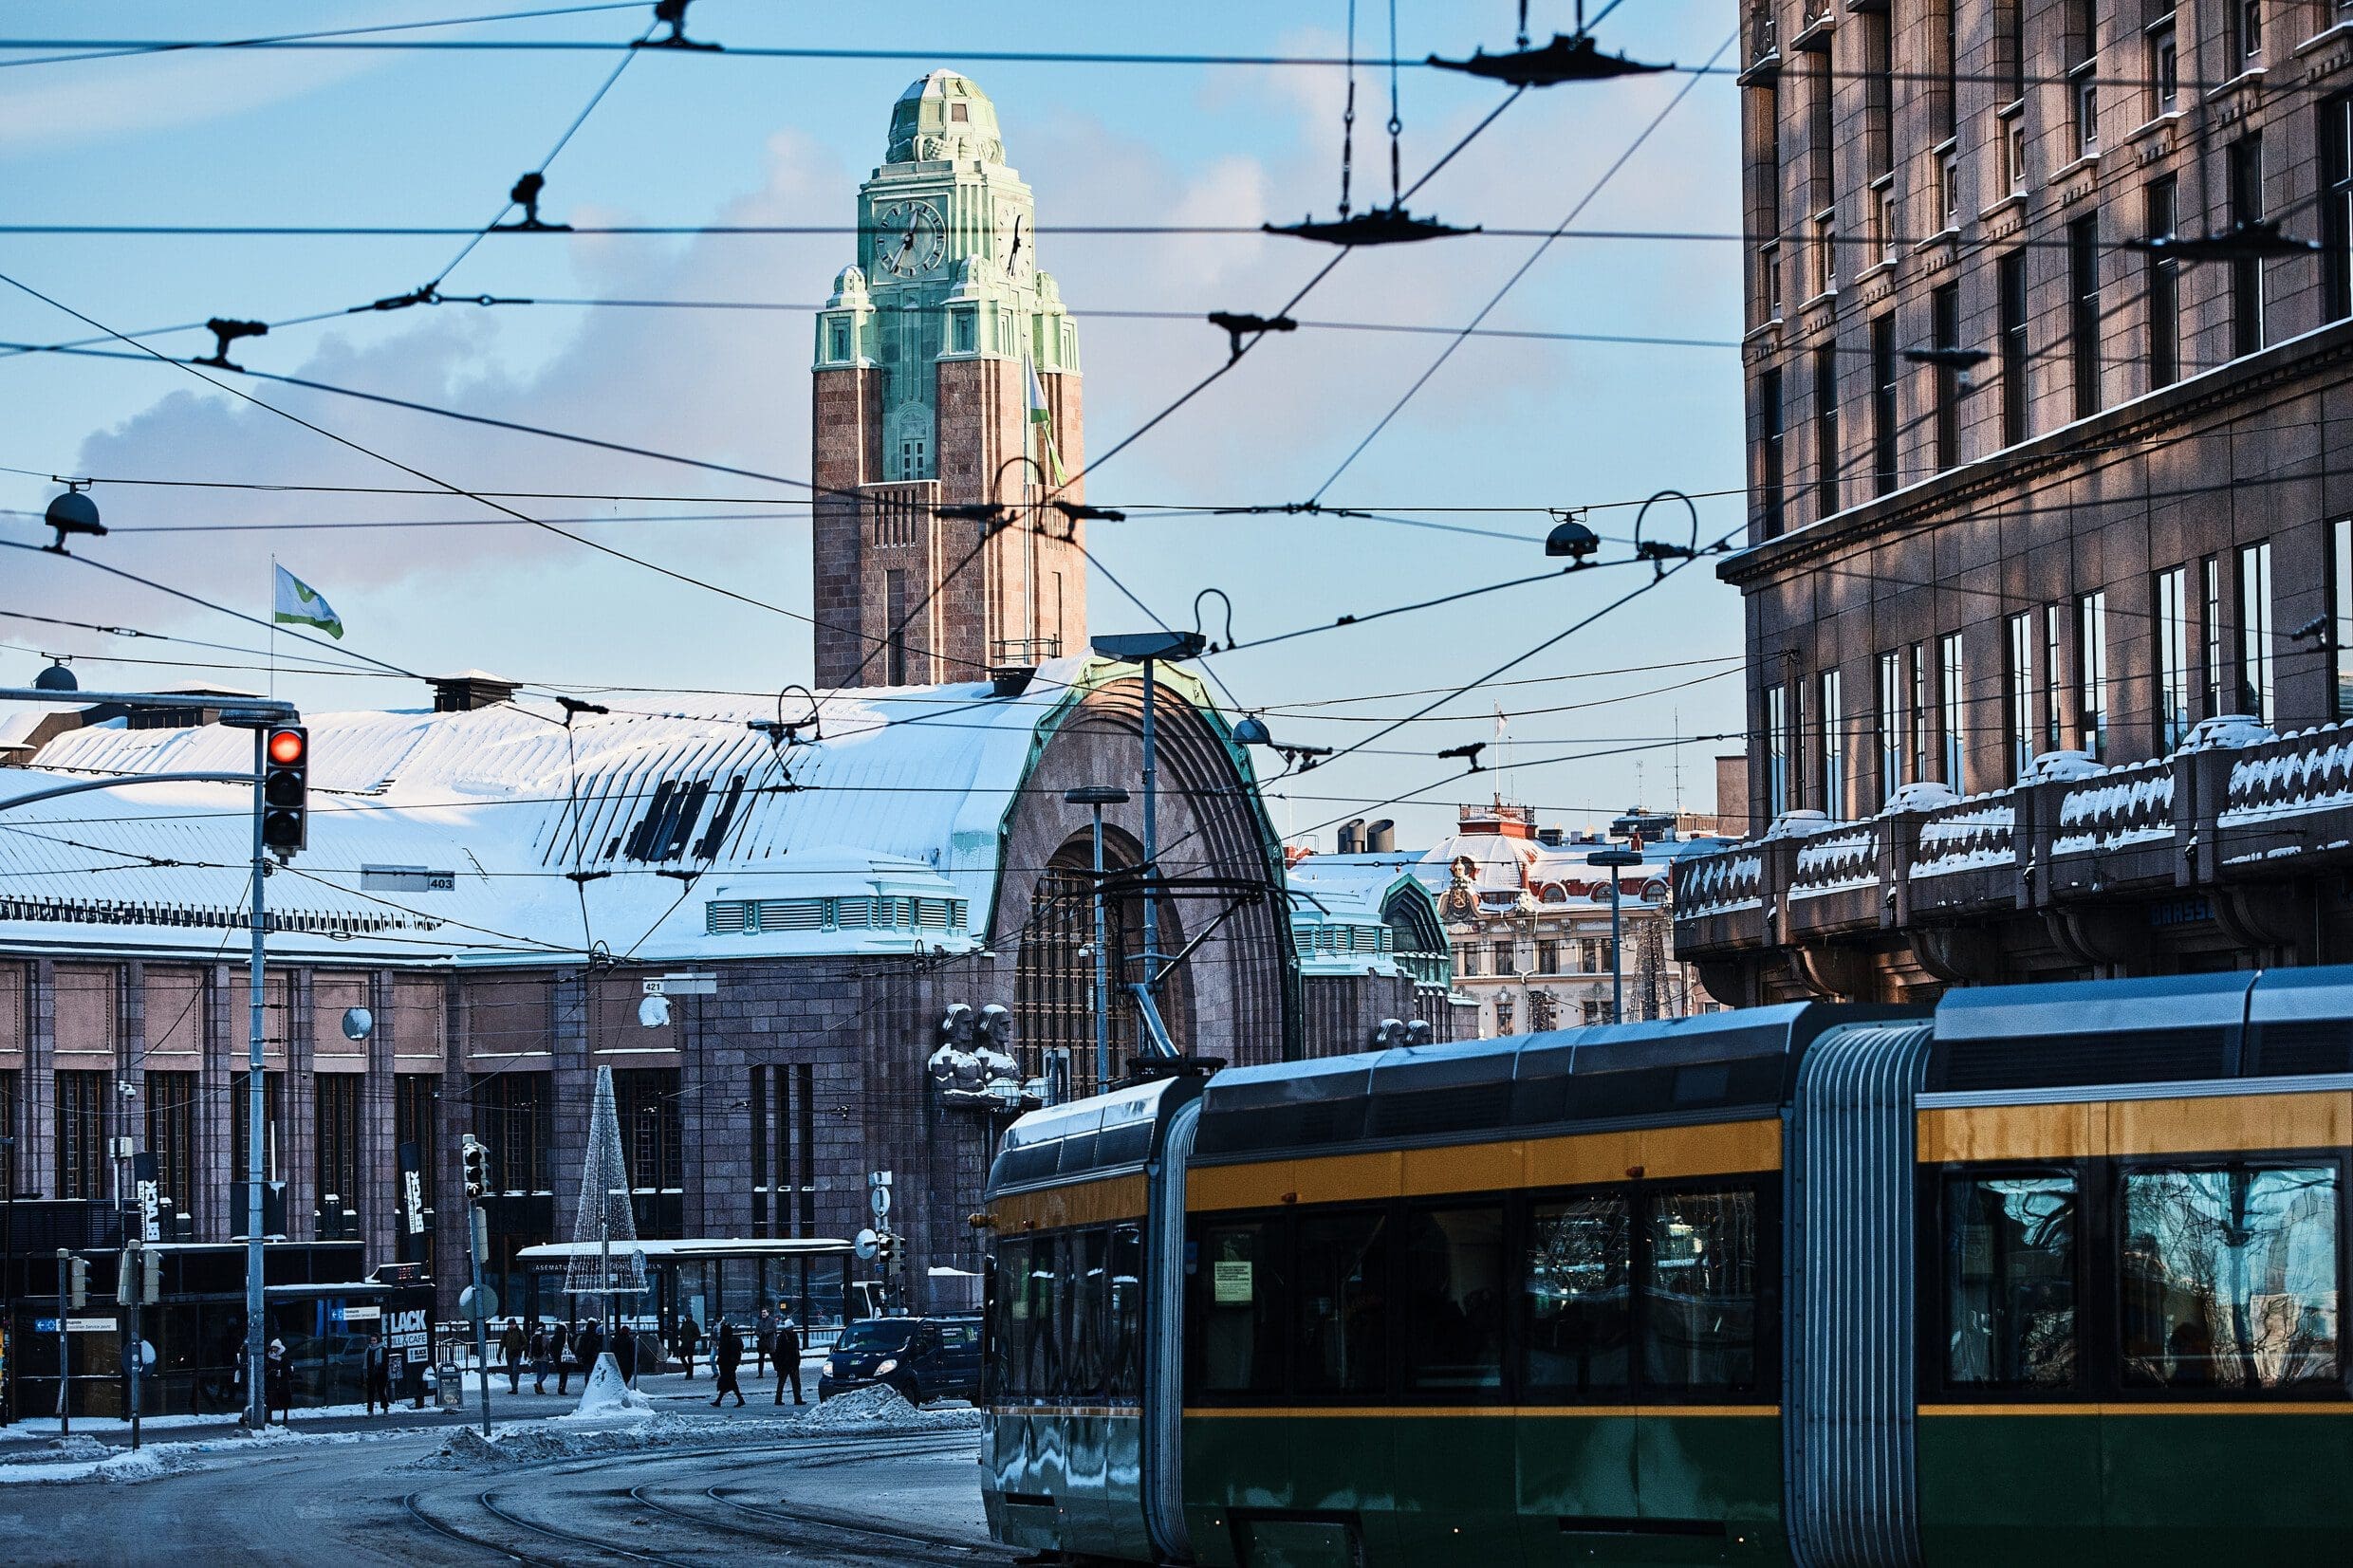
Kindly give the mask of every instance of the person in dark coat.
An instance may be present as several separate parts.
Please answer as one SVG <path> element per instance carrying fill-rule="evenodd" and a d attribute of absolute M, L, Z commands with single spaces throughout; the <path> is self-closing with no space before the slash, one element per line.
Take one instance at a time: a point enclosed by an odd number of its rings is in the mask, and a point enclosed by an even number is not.
<path fill-rule="evenodd" d="M 547 1351 L 549 1335 L 545 1322 L 535 1319 L 529 1338 L 528 1353 L 530 1369 L 534 1377 L 534 1394 L 544 1394 L 544 1382 L 548 1369 Z"/>
<path fill-rule="evenodd" d="M 714 1360 L 717 1392 L 711 1403 L 714 1408 L 720 1406 L 726 1395 L 732 1392 L 740 1408 L 746 1403 L 738 1380 L 738 1370 L 745 1349 L 743 1337 L 731 1323 L 723 1318 L 715 1346 Z"/>
<path fill-rule="evenodd" d="M 498 1341 L 500 1356 L 510 1379 L 510 1395 L 519 1393 L 519 1381 L 528 1346 L 528 1338 L 519 1319 L 510 1319 Z"/>
<path fill-rule="evenodd" d="M 793 1402 L 797 1405 L 804 1403 L 800 1374 L 800 1366 L 803 1345 L 799 1329 L 788 1314 L 779 1319 L 774 1336 L 773 1348 L 777 1370 L 777 1378 L 774 1403 L 782 1405 L 786 1388 L 789 1383 Z"/>
<path fill-rule="evenodd" d="M 695 1375 L 695 1357 L 699 1347 L 700 1328 L 691 1312 L 682 1317 L 676 1325 L 674 1341 L 676 1352 L 684 1362 L 686 1380 L 693 1380 Z"/>
<path fill-rule="evenodd" d="M 380 1332 L 368 1339 L 363 1355 L 364 1385 L 367 1412 L 372 1415 L 380 1403 L 388 1415 L 390 1409 L 389 1352 L 385 1337 Z"/>
<path fill-rule="evenodd" d="M 560 1320 L 550 1329 L 548 1348 L 549 1356 L 559 1378 L 559 1395 L 563 1396 L 568 1393 L 568 1379 L 572 1370 L 571 1356 L 573 1348 L 572 1326 L 567 1322 Z"/>
<path fill-rule="evenodd" d="M 584 1324 L 576 1339 L 575 1359 L 582 1373 L 584 1384 L 592 1377 L 598 1360 L 605 1348 L 603 1336 L 600 1326 L 592 1320 Z"/>
<path fill-rule="evenodd" d="M 266 1352 L 266 1416 L 269 1407 L 281 1411 L 284 1423 L 290 1426 L 291 1378 L 290 1360 L 282 1338 L 271 1337 Z"/>
<path fill-rule="evenodd" d="M 634 1387 L 638 1367 L 638 1344 L 636 1333 L 632 1325 L 625 1321 L 617 1326 L 611 1345 L 618 1369 L 625 1384 Z"/>
<path fill-rule="evenodd" d="M 754 1345 L 757 1356 L 756 1365 L 758 1374 L 765 1375 L 773 1342 L 775 1319 L 769 1308 L 764 1305 L 759 1311 L 754 1326 Z"/>

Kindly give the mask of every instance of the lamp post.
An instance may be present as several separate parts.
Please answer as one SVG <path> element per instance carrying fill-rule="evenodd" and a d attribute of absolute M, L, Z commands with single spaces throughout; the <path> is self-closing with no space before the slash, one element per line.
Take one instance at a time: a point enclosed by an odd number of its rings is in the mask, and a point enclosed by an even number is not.
<path fill-rule="evenodd" d="M 1094 968 L 1094 1014 L 1096 1048 L 1096 1087 L 1099 1094 L 1110 1079 L 1107 992 L 1108 964 L 1105 901 L 1102 887 L 1105 866 L 1102 813 L 1105 806 L 1124 803 L 1132 798 L 1124 788 L 1115 785 L 1084 785 L 1065 791 L 1065 802 L 1092 807 L 1092 881 Z"/>
<path fill-rule="evenodd" d="M 1642 864 L 1641 853 L 1629 847 L 1613 846 L 1589 853 L 1586 858 L 1588 864 L 1608 868 L 1611 880 L 1611 953 L 1612 993 L 1611 1023 L 1622 1023 L 1622 983 L 1621 900 L 1621 877 L 1623 868 Z"/>
<path fill-rule="evenodd" d="M 1198 657 L 1208 643 L 1200 632 L 1162 632 L 1099 636 L 1090 639 L 1092 651 L 1100 657 L 1140 664 L 1143 677 L 1143 699 L 1141 720 L 1143 873 L 1146 879 L 1143 913 L 1144 983 L 1148 994 L 1157 996 L 1160 981 L 1162 956 L 1158 950 L 1156 885 L 1160 875 L 1157 862 L 1157 759 L 1155 716 L 1157 662 L 1167 659 Z"/>

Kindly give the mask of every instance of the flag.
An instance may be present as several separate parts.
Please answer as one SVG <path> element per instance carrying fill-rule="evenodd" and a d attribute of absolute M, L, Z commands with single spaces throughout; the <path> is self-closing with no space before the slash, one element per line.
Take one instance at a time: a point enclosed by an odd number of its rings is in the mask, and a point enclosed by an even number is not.
<path fill-rule="evenodd" d="M 340 640 L 343 635 L 343 625 L 327 600 L 314 589 L 280 566 L 274 566 L 275 583 L 273 623 L 312 626 Z"/>
<path fill-rule="evenodd" d="M 1067 484 L 1067 478 L 1053 441 L 1050 414 L 1042 381 L 1031 360 L 1025 356 L 1026 399 L 1028 422 L 1038 427 L 1045 459 L 1045 466 L 1057 486 Z"/>

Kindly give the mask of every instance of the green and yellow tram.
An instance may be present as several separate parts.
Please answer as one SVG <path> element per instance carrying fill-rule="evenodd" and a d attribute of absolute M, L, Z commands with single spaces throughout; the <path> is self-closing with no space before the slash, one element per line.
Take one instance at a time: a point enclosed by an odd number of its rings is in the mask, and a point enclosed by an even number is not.
<path fill-rule="evenodd" d="M 1956 991 L 1931 1015 L 1805 1005 L 1157 1079 L 1015 1123 L 991 1176 L 985 1499 L 1000 1540 L 1076 1558 L 1226 1563 L 1783 1562 L 1850 1565 L 2353 1560 L 2353 1392 L 2340 1342 L 2353 1117 L 2353 969 L 2307 970 Z"/>

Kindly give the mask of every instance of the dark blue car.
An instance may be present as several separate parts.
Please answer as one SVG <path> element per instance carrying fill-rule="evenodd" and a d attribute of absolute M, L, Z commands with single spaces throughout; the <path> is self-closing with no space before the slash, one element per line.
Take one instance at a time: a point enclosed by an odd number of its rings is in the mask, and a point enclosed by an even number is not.
<path fill-rule="evenodd" d="M 981 1369 L 981 1319 L 976 1317 L 873 1318 L 850 1324 L 824 1361 L 818 1391 L 820 1399 L 879 1384 L 890 1386 L 914 1405 L 946 1397 L 977 1401 Z"/>

